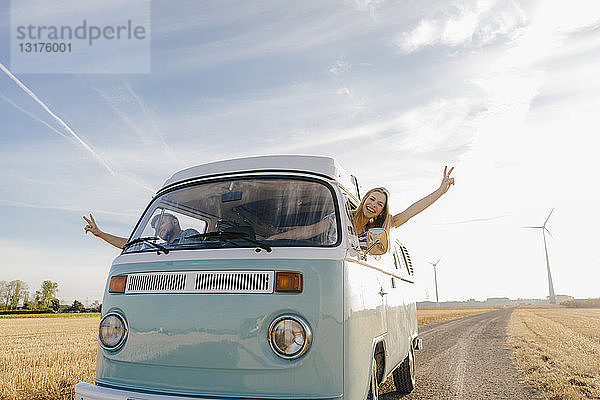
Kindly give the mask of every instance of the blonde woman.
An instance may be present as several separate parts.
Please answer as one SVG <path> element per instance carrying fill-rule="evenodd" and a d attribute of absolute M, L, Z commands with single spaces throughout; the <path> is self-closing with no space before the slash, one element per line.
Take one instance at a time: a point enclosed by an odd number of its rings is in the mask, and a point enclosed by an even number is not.
<path fill-rule="evenodd" d="M 390 193 L 384 188 L 375 188 L 368 191 L 353 214 L 352 218 L 356 232 L 361 240 L 365 237 L 367 231 L 371 228 L 384 228 L 389 233 L 390 229 L 399 227 L 432 204 L 448 191 L 451 185 L 454 185 L 454 178 L 450 177 L 453 167 L 448 170 L 447 165 L 444 169 L 442 181 L 440 185 L 435 191 L 414 203 L 405 210 L 395 215 L 390 214 L 389 209 L 389 205 Z M 271 236 L 267 240 L 286 239 L 308 239 L 323 233 L 329 230 L 333 222 L 329 216 L 314 224 L 297 228 Z"/>

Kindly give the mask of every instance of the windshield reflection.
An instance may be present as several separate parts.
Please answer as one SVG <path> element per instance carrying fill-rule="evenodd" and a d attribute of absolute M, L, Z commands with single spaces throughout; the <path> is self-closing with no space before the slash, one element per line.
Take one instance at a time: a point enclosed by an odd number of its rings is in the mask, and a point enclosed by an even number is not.
<path fill-rule="evenodd" d="M 157 251 L 155 244 L 169 250 L 207 248 L 250 247 L 265 249 L 269 252 L 271 247 L 292 246 L 335 246 L 339 243 L 338 220 L 332 189 L 322 183 L 311 180 L 284 178 L 253 178 L 204 183 L 167 192 L 154 200 L 142 217 L 124 252 Z M 324 230 L 311 237 L 286 237 L 286 233 L 316 224 L 327 220 Z"/>

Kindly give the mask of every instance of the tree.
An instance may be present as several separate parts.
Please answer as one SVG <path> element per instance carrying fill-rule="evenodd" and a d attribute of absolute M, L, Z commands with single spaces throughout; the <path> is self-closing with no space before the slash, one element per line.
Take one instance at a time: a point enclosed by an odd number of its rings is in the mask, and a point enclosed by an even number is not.
<path fill-rule="evenodd" d="M 7 298 L 9 297 L 8 294 L 8 282 L 4 281 L 0 281 L 0 305 L 4 306 L 5 310 L 8 306 L 8 303 Z"/>
<path fill-rule="evenodd" d="M 10 305 L 12 309 L 17 309 L 18 305 L 21 300 L 25 300 L 29 289 L 28 285 L 24 281 L 18 280 L 14 280 L 9 283 L 9 288 L 11 292 L 10 295 Z"/>
<path fill-rule="evenodd" d="M 75 299 L 71 307 L 71 310 L 75 312 L 81 312 L 85 311 L 85 307 L 84 306 L 80 301 L 76 300 Z"/>
<path fill-rule="evenodd" d="M 49 308 L 54 311 L 57 312 L 60 308 L 60 303 L 58 299 L 56 298 L 54 298 L 50 300 L 50 303 Z"/>
<path fill-rule="evenodd" d="M 101 312 L 101 305 L 98 300 L 94 300 L 94 301 L 90 306 L 90 310 L 94 312 Z"/>
<path fill-rule="evenodd" d="M 48 280 L 44 280 L 42 284 L 40 291 L 40 300 L 42 308 L 53 308 L 50 307 L 52 300 L 56 298 L 56 295 L 58 291 L 58 283 Z"/>

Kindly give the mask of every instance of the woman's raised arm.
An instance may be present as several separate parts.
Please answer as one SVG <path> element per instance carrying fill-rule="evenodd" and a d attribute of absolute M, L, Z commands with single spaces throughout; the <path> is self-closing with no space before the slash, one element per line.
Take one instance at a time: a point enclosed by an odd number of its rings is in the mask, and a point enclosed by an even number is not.
<path fill-rule="evenodd" d="M 454 178 L 450 177 L 451 172 L 452 172 L 454 168 L 453 166 L 449 171 L 447 166 L 445 166 L 443 174 L 443 178 L 439 188 L 430 194 L 414 203 L 402 212 L 392 216 L 392 227 L 399 227 L 413 217 L 428 207 L 441 197 L 445 193 L 447 192 L 450 186 L 454 184 Z"/>

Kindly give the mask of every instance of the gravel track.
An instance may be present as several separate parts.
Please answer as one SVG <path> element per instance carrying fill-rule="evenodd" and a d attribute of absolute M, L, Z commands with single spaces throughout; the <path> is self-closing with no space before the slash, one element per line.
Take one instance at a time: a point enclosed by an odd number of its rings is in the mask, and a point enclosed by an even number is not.
<path fill-rule="evenodd" d="M 447 321 L 435 322 L 419 328 L 419 335 L 423 340 L 424 349 L 416 351 L 416 388 L 410 395 L 400 396 L 393 392 L 382 394 L 380 400 L 409 399 L 519 399 L 541 399 L 540 395 L 523 383 L 523 377 L 512 364 L 511 351 L 506 344 L 506 327 L 513 309 L 502 309 Z M 391 378 L 384 385 L 394 387 Z"/>

